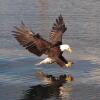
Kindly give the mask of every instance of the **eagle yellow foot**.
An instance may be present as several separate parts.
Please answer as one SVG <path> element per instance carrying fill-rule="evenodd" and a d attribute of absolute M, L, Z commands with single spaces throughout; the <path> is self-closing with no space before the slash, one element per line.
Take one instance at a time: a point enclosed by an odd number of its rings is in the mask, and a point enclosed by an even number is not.
<path fill-rule="evenodd" d="M 75 64 L 71 61 L 70 61 L 66 64 L 64 65 L 68 68 L 69 68 L 73 65 L 71 64 Z"/>

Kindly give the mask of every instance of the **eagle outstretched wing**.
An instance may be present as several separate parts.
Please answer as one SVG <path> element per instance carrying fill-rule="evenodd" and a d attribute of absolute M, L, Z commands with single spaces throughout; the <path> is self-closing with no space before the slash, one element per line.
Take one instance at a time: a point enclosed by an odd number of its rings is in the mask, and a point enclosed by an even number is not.
<path fill-rule="evenodd" d="M 39 34 L 35 34 L 34 32 L 30 31 L 28 27 L 22 22 L 21 26 L 19 27 L 17 27 L 15 26 L 16 31 L 12 31 L 16 34 L 13 34 L 18 42 L 29 51 L 32 53 L 33 53 L 38 56 L 40 56 L 45 53 L 46 48 L 50 45 L 50 43 L 42 38 Z"/>
<path fill-rule="evenodd" d="M 67 29 L 63 20 L 63 18 L 61 14 L 56 20 L 56 21 L 53 25 L 52 30 L 50 34 L 50 38 L 49 38 L 51 43 L 54 45 L 59 43 L 62 44 L 62 36 L 63 34 Z"/>

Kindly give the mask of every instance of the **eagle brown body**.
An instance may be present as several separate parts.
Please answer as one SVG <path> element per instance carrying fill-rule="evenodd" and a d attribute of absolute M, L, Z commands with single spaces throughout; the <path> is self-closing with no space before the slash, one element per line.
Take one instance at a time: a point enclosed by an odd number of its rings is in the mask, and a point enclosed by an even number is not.
<path fill-rule="evenodd" d="M 30 52 L 38 56 L 42 56 L 44 54 L 48 55 L 48 57 L 52 59 L 55 62 L 61 66 L 66 66 L 64 65 L 68 63 L 68 62 L 62 55 L 62 50 L 61 52 L 60 46 L 62 43 L 62 36 L 64 32 L 65 32 L 67 28 L 65 26 L 62 15 L 61 15 L 55 20 L 57 21 L 53 24 L 52 31 L 51 30 L 49 41 L 46 40 L 41 37 L 40 35 L 33 32 L 22 22 L 21 26 L 19 27 L 17 27 L 15 26 L 16 31 L 12 31 L 15 33 L 14 35 L 17 41 Z"/>

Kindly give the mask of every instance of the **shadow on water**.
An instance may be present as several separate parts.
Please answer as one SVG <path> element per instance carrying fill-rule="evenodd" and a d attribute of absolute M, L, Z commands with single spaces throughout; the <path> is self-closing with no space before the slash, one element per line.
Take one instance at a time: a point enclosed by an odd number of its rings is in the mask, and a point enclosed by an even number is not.
<path fill-rule="evenodd" d="M 49 75 L 42 72 L 43 73 L 38 73 L 38 74 L 37 76 L 41 79 L 47 81 L 47 83 L 45 84 L 40 84 L 35 86 L 31 86 L 24 94 L 24 97 L 21 99 L 19 100 L 46 100 L 52 98 L 52 100 L 57 100 L 55 99 L 59 100 L 63 100 L 62 99 L 64 96 L 64 92 L 66 92 L 66 94 L 70 94 L 69 93 L 71 94 L 71 91 L 65 91 L 65 89 L 63 86 L 64 84 L 68 82 L 68 83 L 72 81 L 73 81 L 73 77 L 70 75 L 61 75 L 58 77 L 54 77 L 53 75 Z M 70 87 L 67 88 L 71 90 L 71 85 Z"/>

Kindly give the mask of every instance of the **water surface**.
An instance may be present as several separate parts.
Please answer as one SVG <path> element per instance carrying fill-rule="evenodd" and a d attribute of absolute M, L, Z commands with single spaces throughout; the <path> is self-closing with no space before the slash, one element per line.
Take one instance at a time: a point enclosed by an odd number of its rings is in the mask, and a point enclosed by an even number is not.
<path fill-rule="evenodd" d="M 3 1 L 5 0 L 0 0 L 0 100 L 22 100 L 20 99 L 27 100 L 24 96 L 28 93 L 26 92 L 32 88 L 30 87 L 35 87 L 42 84 L 42 80 L 39 80 L 35 75 L 35 74 L 38 70 L 42 70 L 42 71 L 55 76 L 56 77 L 60 76 L 58 75 L 68 74 L 72 75 L 74 78 L 74 82 L 71 83 L 69 88 L 69 84 L 65 83 L 62 85 L 66 88 L 65 92 L 64 90 L 61 96 L 59 97 L 60 94 L 56 91 L 51 95 L 50 95 L 42 99 L 49 100 L 67 100 L 65 99 L 72 100 L 99 100 L 100 98 L 100 27 L 99 29 L 100 23 L 100 1 L 98 0 L 83 0 L 85 1 L 79 0 L 27 0 L 9 0 Z M 25 24 L 26 24 L 35 32 L 39 33 L 46 39 L 47 39 L 51 30 L 52 25 L 55 20 L 55 18 L 61 13 L 63 16 L 68 29 L 65 33 L 63 37 L 63 43 L 65 43 L 70 44 L 73 48 L 73 52 L 70 56 L 69 54 L 65 52 L 64 55 L 67 59 L 72 59 L 75 63 L 71 69 L 62 69 L 58 66 L 54 64 L 52 65 L 42 65 L 37 67 L 37 66 L 33 65 L 38 62 L 44 58 L 44 56 L 40 58 L 37 57 L 31 54 L 19 45 L 12 35 L 11 31 L 14 30 L 13 26 L 21 24 L 19 23 L 23 20 Z M 29 100 L 32 100 L 31 96 Z"/>

